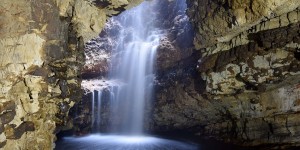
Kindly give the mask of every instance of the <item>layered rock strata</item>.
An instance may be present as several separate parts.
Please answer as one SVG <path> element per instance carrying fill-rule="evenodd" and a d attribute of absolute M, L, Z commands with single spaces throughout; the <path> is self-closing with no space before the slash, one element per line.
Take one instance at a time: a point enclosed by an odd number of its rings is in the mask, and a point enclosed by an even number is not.
<path fill-rule="evenodd" d="M 275 148 L 283 148 L 287 146 L 299 146 L 299 118 L 299 109 L 298 100 L 300 96 L 299 91 L 300 77 L 299 62 L 299 8 L 300 2 L 292 0 L 280 1 L 275 0 L 269 1 L 248 1 L 243 2 L 236 0 L 231 1 L 223 0 L 207 1 L 203 0 L 188 1 L 188 15 L 196 30 L 194 41 L 196 52 L 187 60 L 182 60 L 183 67 L 178 67 L 160 76 L 157 86 L 157 101 L 153 118 L 153 127 L 157 130 L 185 130 L 193 132 L 204 137 L 211 137 L 220 140 L 248 146 L 276 145 Z"/>

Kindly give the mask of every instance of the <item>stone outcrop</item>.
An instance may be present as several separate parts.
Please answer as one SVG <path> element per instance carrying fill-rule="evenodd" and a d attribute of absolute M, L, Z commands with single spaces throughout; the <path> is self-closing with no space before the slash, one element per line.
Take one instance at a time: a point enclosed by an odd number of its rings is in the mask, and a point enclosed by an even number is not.
<path fill-rule="evenodd" d="M 178 62 L 190 56 L 193 52 L 193 33 L 194 31 L 185 12 L 186 4 L 184 0 L 168 1 L 163 0 L 158 2 L 156 10 L 158 14 L 156 21 L 157 27 L 164 31 L 164 35 L 160 38 L 160 44 L 157 49 L 157 57 L 156 68 L 158 72 L 163 72 L 177 65 Z"/>
<path fill-rule="evenodd" d="M 84 79 L 88 79 L 95 78 L 103 77 L 102 78 L 107 76 L 109 70 L 109 66 L 111 66 L 111 62 L 112 52 L 113 48 L 117 46 L 119 41 L 118 40 L 119 33 L 120 33 L 122 28 L 118 21 L 116 19 L 112 18 L 107 21 L 107 22 L 104 28 L 101 32 L 97 37 L 92 39 L 88 42 L 86 43 L 84 51 L 85 53 L 85 64 L 82 71 L 82 75 Z"/>
<path fill-rule="evenodd" d="M 299 104 L 299 67 L 300 63 L 299 58 L 299 8 L 300 2 L 292 0 L 280 1 L 275 0 L 269 1 L 248 1 L 243 2 L 236 0 L 231 1 L 223 0 L 200 0 L 194 1 L 188 0 L 188 15 L 196 30 L 194 41 L 196 51 L 188 58 L 180 61 L 176 67 L 158 76 L 156 102 L 154 109 L 153 119 L 151 128 L 162 131 L 179 130 L 190 131 L 204 137 L 209 137 L 224 141 L 246 146 L 271 146 L 275 148 L 285 148 L 289 146 L 299 146 L 299 119 Z"/>
<path fill-rule="evenodd" d="M 258 86 L 267 83 L 272 83 L 284 80 L 286 77 L 295 75 L 299 73 L 299 29 L 299 22 L 300 16 L 299 8 L 300 4 L 299 1 L 290 0 L 284 1 L 251 1 L 243 3 L 238 1 L 208 1 L 203 0 L 199 1 L 189 1 L 189 8 L 188 13 L 196 29 L 194 43 L 196 48 L 200 51 L 202 56 L 199 59 L 197 68 L 203 78 L 206 82 L 206 91 L 211 94 L 220 95 L 234 94 L 245 90 L 258 89 L 263 90 L 263 86 Z"/>
<path fill-rule="evenodd" d="M 238 35 L 233 37 L 228 41 L 222 41 L 215 43 L 215 45 L 201 49 L 203 57 L 199 62 L 199 68 L 202 75 L 207 81 L 207 90 L 212 93 L 227 94 L 232 94 L 234 91 L 239 90 L 247 84 L 257 85 L 264 82 L 271 82 L 279 80 L 278 76 L 286 76 L 297 73 L 297 52 L 299 40 L 298 27 L 299 29 L 299 10 L 294 6 L 299 6 L 298 2 L 291 8 L 295 8 L 289 12 L 284 13 L 280 15 L 270 17 L 262 18 L 261 22 L 254 24 L 251 28 L 239 33 Z M 282 73 L 280 72 L 274 73 L 280 68 L 291 68 L 292 65 L 294 68 Z M 226 67 L 227 64 L 227 68 L 231 68 L 231 73 L 222 72 L 220 69 Z M 250 54 L 254 50 L 259 53 L 254 56 Z M 293 1 L 285 3 L 288 4 L 294 4 Z M 230 32 L 225 36 L 233 36 Z M 237 66 L 234 62 L 234 61 L 239 63 Z M 211 78 L 218 78 L 212 81 Z M 284 62 L 285 58 L 289 62 Z M 240 76 L 240 81 L 236 76 Z M 283 9 L 279 12 L 285 12 Z M 272 51 L 276 51 L 277 52 L 269 53 Z M 280 65 L 275 61 L 279 61 Z M 233 83 L 237 85 L 229 85 Z M 259 80 L 257 75 L 260 75 Z M 272 60 L 265 60 L 272 58 Z M 228 81 L 223 82 L 224 79 Z M 267 71 L 264 73 L 261 71 Z M 214 67 L 214 69 L 209 69 Z"/>
<path fill-rule="evenodd" d="M 258 25 L 258 28 L 254 28 L 254 30 L 250 30 L 256 32 L 265 29 L 270 29 L 288 25 L 289 21 L 293 22 L 297 20 L 291 19 L 283 18 L 281 23 L 273 21 L 268 22 L 268 21 L 272 19 L 291 12 L 299 7 L 299 1 L 295 0 L 272 0 L 266 1 L 262 0 L 248 1 L 243 1 L 235 0 L 231 1 L 227 0 L 197 0 L 195 1 L 187 0 L 189 7 L 188 13 L 197 30 L 196 33 L 194 42 L 196 49 L 205 48 L 232 41 L 233 38 L 246 31 Z M 232 47 L 234 47 L 240 43 L 233 43 Z M 262 24 L 267 21 L 268 23 Z"/>
<path fill-rule="evenodd" d="M 135 4 L 139 3 L 139 0 L 126 0 L 118 1 L 112 0 L 106 1 L 70 0 L 42 0 L 38 1 L 18 0 L 3 0 L 0 5 L 0 50 L 1 48 L 0 63 L 0 149 L 51 149 L 54 147 L 55 133 L 62 129 L 63 126 L 68 126 L 68 111 L 73 105 L 81 99 L 82 93 L 80 87 L 81 79 L 80 75 L 84 60 L 84 43 L 98 34 L 105 24 L 107 17 L 118 13 L 128 7 L 132 7 Z"/>

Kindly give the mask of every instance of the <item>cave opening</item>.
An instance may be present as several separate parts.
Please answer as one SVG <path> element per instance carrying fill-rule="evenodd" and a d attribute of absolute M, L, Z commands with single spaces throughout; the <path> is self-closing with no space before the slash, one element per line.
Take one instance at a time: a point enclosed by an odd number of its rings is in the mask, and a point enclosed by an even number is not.
<path fill-rule="evenodd" d="M 158 72 L 164 72 L 171 69 L 183 59 L 190 57 L 193 52 L 193 31 L 185 11 L 187 7 L 185 0 L 164 1 L 156 0 L 143 2 L 138 6 L 122 13 L 109 19 L 103 31 L 95 38 L 86 43 L 85 48 L 86 61 L 82 73 L 83 80 L 82 85 L 84 92 L 83 100 L 74 106 L 70 111 L 73 121 L 74 127 L 69 133 L 73 135 L 85 135 L 81 138 L 72 138 L 62 134 L 62 138 L 58 140 L 56 149 L 72 149 L 76 148 L 107 149 L 143 149 L 147 150 L 156 149 L 198 149 L 197 144 L 178 141 L 176 140 L 164 139 L 152 136 L 153 130 L 151 130 L 153 124 L 152 119 L 155 96 L 155 89 Z"/>

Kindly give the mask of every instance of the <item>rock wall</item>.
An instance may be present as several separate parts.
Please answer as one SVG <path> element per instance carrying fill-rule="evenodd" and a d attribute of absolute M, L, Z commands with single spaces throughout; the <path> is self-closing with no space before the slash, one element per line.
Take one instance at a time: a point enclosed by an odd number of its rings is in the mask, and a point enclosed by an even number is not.
<path fill-rule="evenodd" d="M 84 52 L 83 54 L 84 43 L 98 34 L 106 22 L 106 18 L 134 5 L 140 2 L 137 0 L 109 1 L 67 0 L 41 0 L 37 1 L 23 0 L 4 0 L 0 5 L 0 51 L 1 49 L 0 62 L 0 149 L 54 149 L 55 134 L 65 126 L 68 126 L 68 110 L 82 98 L 80 87 L 81 79 L 80 75 L 84 60 Z"/>
<path fill-rule="evenodd" d="M 188 6 L 188 14 L 195 30 L 194 41 L 195 51 L 191 48 L 192 30 L 186 26 L 187 17 L 181 12 L 174 11 L 180 1 L 160 1 L 161 5 L 157 12 L 165 15 L 158 22 L 169 32 L 162 40 L 158 50 L 158 74 L 156 82 L 156 99 L 153 110 L 149 108 L 146 110 L 154 112 L 150 117 L 148 129 L 152 131 L 165 131 L 184 130 L 203 137 L 210 137 L 224 141 L 248 146 L 275 145 L 281 148 L 288 146 L 299 146 L 300 129 L 299 114 L 300 104 L 299 100 L 300 68 L 299 39 L 300 2 L 296 0 L 255 0 L 251 1 L 231 0 L 187 0 Z M 0 148 L 7 149 L 50 149 L 54 148 L 55 133 L 73 125 L 68 117 L 69 109 L 81 99 L 82 93 L 80 89 L 81 79 L 81 70 L 84 64 L 84 45 L 89 39 L 98 36 L 105 23 L 107 18 L 135 5 L 142 0 L 42 0 L 38 1 L 20 0 L 4 0 L 0 5 L 0 48 L 2 53 L 0 59 Z M 106 73 L 108 60 L 103 59 L 90 62 L 92 68 L 88 65 L 84 67 L 85 72 Z M 86 58 L 97 58 L 91 54 Z M 94 64 L 98 65 L 99 70 L 95 70 Z"/>
<path fill-rule="evenodd" d="M 300 96 L 299 89 L 300 77 L 299 62 L 299 20 L 300 14 L 299 10 L 300 2 L 293 0 L 250 1 L 228 0 L 198 0 L 194 1 L 188 0 L 188 14 L 195 29 L 194 43 L 196 51 L 189 57 L 183 60 L 174 68 L 160 75 L 158 79 L 156 101 L 153 117 L 153 130 L 167 131 L 172 130 L 185 130 L 204 137 L 210 137 L 224 141 L 247 146 L 276 145 L 279 149 L 288 146 L 299 146 L 300 121 L 296 119 L 299 115 L 299 109 L 298 100 Z"/>

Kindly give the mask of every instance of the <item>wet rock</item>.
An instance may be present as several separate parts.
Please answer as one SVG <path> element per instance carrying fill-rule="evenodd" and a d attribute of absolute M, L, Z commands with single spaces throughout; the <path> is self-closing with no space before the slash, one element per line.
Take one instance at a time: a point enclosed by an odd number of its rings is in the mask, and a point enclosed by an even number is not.
<path fill-rule="evenodd" d="M 5 112 L 15 110 L 15 106 L 16 107 L 14 102 L 13 101 L 9 101 L 7 102 L 1 103 L 0 106 L 0 113 L 4 113 Z"/>
<path fill-rule="evenodd" d="M 0 117 L 1 123 L 6 124 L 12 121 L 14 118 L 16 114 L 16 112 L 14 111 L 10 111 L 12 112 L 6 112 L 0 115 Z"/>
<path fill-rule="evenodd" d="M 180 50 L 177 49 L 179 48 L 175 48 L 171 41 L 166 37 L 162 38 L 161 37 L 160 44 L 157 49 L 157 56 L 156 68 L 159 70 L 164 70 L 168 68 L 173 67 L 181 58 Z"/>
<path fill-rule="evenodd" d="M 82 74 L 83 78 L 88 79 L 92 78 L 96 78 L 100 76 L 106 76 L 109 70 L 108 65 L 109 67 L 109 63 L 107 59 L 102 59 L 104 60 L 100 60 L 96 62 L 93 62 L 93 64 L 85 65 L 83 69 L 83 73 Z"/>
<path fill-rule="evenodd" d="M 47 46 L 46 52 L 47 51 L 49 56 L 53 58 L 51 59 L 63 59 L 64 55 L 63 49 L 57 45 L 54 44 L 52 45 Z"/>
<path fill-rule="evenodd" d="M 93 39 L 86 43 L 84 50 L 85 54 L 85 60 L 86 58 L 85 64 L 82 71 L 82 75 L 84 79 L 89 79 L 98 77 L 102 77 L 106 76 L 109 70 L 108 68 L 110 64 L 111 55 L 111 51 L 115 45 L 116 46 L 117 46 L 117 41 L 119 33 L 121 29 L 121 27 L 118 21 L 114 19 L 112 19 L 108 21 L 103 30 L 99 35 L 100 36 Z"/>
<path fill-rule="evenodd" d="M 6 141 L 2 142 L 0 142 L 0 148 L 2 148 L 6 145 Z"/>
<path fill-rule="evenodd" d="M 0 118 L 2 126 L 4 124 L 6 124 L 12 121 L 14 118 L 16 114 L 15 107 L 16 107 L 14 102 L 12 101 L 8 101 L 10 102 L 5 102 L 1 104 L 0 105 Z"/>
<path fill-rule="evenodd" d="M 16 125 L 9 125 L 5 127 L 5 132 L 7 140 L 8 139 L 20 139 L 22 135 L 26 132 L 30 131 L 34 131 L 35 130 L 34 123 L 32 122 L 24 122 L 17 127 L 14 126 Z"/>
<path fill-rule="evenodd" d="M 70 95 L 70 90 L 69 92 L 68 84 L 66 80 L 60 80 L 58 83 L 61 91 L 61 95 L 64 99 L 65 98 Z"/>
<path fill-rule="evenodd" d="M 4 125 L 2 123 L 0 126 L 0 135 L 4 130 Z"/>

